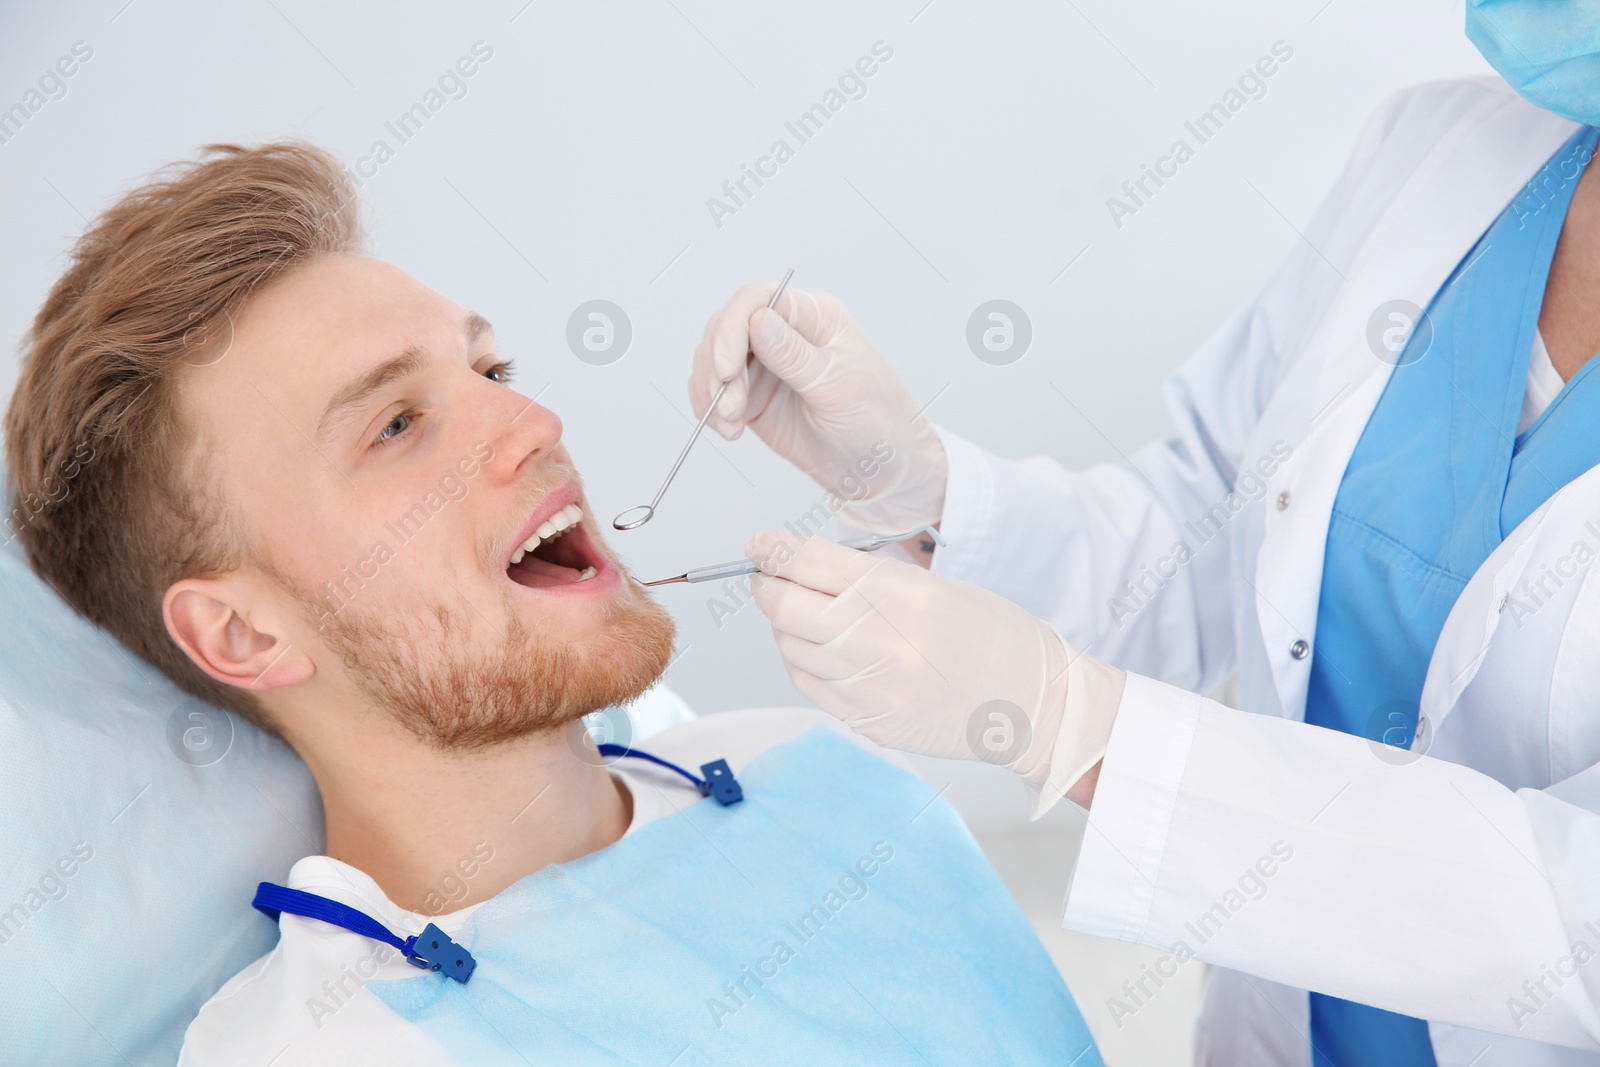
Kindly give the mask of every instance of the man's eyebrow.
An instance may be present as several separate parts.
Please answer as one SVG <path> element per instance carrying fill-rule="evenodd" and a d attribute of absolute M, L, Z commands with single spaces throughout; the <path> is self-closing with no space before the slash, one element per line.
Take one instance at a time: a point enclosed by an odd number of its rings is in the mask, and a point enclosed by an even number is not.
<path fill-rule="evenodd" d="M 365 373 L 342 386 L 329 402 L 319 421 L 314 440 L 321 440 L 330 428 L 340 417 L 384 387 L 418 372 L 424 365 L 423 351 L 414 346 L 372 368 Z"/>
<path fill-rule="evenodd" d="M 384 387 L 419 372 L 424 362 L 424 352 L 419 348 L 412 345 L 396 356 L 379 364 L 361 376 L 345 384 L 329 402 L 320 419 L 313 439 L 320 441 L 339 418 Z M 478 312 L 469 312 L 463 322 L 466 340 L 469 347 L 476 343 L 484 333 L 492 331 L 492 324 Z"/>

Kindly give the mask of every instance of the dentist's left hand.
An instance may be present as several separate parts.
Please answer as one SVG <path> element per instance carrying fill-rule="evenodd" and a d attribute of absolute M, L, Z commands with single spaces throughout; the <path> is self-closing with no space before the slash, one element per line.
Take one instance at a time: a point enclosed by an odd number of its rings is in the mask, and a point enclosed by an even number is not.
<path fill-rule="evenodd" d="M 763 567 L 753 580 L 754 600 L 770 621 L 788 674 L 800 693 L 880 745 L 936 757 L 974 759 L 1010 766 L 1036 789 L 1064 796 L 1104 754 L 1123 675 L 1072 648 L 1055 629 L 1004 598 L 972 585 L 947 579 L 910 564 L 813 537 L 801 542 L 787 534 L 764 531 L 746 541 L 746 555 Z M 1074 678 L 1083 688 L 1069 711 L 1069 695 Z M 1083 684 L 1085 666 L 1093 666 L 1094 684 Z M 1102 707 L 1084 706 L 1091 694 Z"/>

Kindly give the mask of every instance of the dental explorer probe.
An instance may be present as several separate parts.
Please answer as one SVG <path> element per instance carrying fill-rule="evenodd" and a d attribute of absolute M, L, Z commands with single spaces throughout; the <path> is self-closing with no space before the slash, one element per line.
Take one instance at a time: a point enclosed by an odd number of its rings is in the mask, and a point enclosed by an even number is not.
<path fill-rule="evenodd" d="M 649 521 L 654 515 L 657 506 L 670 485 L 684 460 L 701 433 L 709 418 L 731 382 L 732 377 L 721 385 L 711 400 L 710 404 L 692 431 L 687 442 L 669 471 L 664 482 L 650 504 L 637 506 L 620 513 L 613 521 L 614 528 L 620 531 L 632 530 Z M 766 307 L 770 310 L 774 309 L 794 272 L 792 266 L 784 276 Z M 746 368 L 754 362 L 753 352 L 747 353 Z M 636 516 L 625 520 L 626 516 Z"/>
<path fill-rule="evenodd" d="M 754 573 L 760 569 L 758 564 L 747 558 L 690 570 L 683 575 L 640 584 L 650 587 L 676 583 L 698 583 L 712 581 Z M 942 547 L 946 544 L 937 531 L 930 525 L 923 525 L 904 533 L 889 535 L 877 535 L 837 542 L 842 547 L 865 551 L 871 551 L 888 544 L 908 540 L 918 536 L 926 536 Z"/>

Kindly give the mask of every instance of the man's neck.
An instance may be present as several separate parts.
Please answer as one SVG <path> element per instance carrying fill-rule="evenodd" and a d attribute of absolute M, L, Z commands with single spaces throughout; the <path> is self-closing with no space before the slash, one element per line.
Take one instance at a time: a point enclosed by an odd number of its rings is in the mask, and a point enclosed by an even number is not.
<path fill-rule="evenodd" d="M 371 875 L 390 900 L 408 910 L 437 915 L 486 899 L 547 864 L 565 862 L 612 844 L 624 834 L 631 819 L 631 797 L 605 768 L 577 757 L 583 737 L 582 723 L 574 722 L 559 731 L 529 737 L 485 752 L 443 755 L 396 731 L 363 736 L 358 745 L 305 755 L 321 791 L 327 824 L 327 854 Z"/>

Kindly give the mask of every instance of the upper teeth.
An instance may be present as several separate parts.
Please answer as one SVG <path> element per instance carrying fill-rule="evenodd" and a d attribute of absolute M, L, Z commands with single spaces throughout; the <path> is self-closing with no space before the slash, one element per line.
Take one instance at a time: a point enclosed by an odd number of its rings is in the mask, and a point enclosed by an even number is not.
<path fill-rule="evenodd" d="M 537 530 L 511 555 L 512 564 L 518 563 L 526 554 L 534 551 L 542 542 L 553 539 L 576 524 L 582 517 L 581 507 L 575 503 L 564 507 L 539 526 Z"/>

